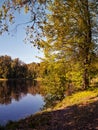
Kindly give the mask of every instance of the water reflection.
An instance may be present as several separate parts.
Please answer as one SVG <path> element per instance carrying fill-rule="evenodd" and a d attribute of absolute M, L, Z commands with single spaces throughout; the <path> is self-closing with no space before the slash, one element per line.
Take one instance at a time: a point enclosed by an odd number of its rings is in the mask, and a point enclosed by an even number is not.
<path fill-rule="evenodd" d="M 26 117 L 26 116 L 34 113 L 40 110 L 40 109 L 44 104 L 43 98 L 40 94 L 40 86 L 35 82 L 30 80 L 26 81 L 28 80 L 17 80 L 19 81 L 13 80 L 15 81 L 9 81 L 3 82 L 5 81 L 0 81 L 0 124 L 5 124 L 10 120 L 16 120 Z"/>
<path fill-rule="evenodd" d="M 40 93 L 40 89 L 39 86 L 36 81 L 28 80 L 29 81 L 25 80 L 27 81 L 23 80 L 17 80 L 12 81 L 0 81 L 0 104 L 7 104 L 5 105 L 12 103 L 10 102 L 14 99 L 17 101 L 19 101 L 22 97 L 27 95 L 29 93 L 33 95 L 33 96 Z"/>

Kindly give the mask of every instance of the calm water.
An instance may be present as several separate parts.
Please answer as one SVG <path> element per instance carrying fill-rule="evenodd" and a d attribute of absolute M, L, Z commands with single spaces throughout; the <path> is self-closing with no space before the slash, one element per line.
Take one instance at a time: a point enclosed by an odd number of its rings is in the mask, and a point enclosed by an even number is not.
<path fill-rule="evenodd" d="M 0 123 L 1 125 L 5 125 L 7 122 L 11 120 L 14 121 L 24 118 L 39 111 L 40 111 L 40 109 L 44 104 L 44 100 L 40 93 L 40 89 L 38 85 L 34 82 L 28 81 L 11 81 L 3 82 L 5 81 L 0 81 Z"/>

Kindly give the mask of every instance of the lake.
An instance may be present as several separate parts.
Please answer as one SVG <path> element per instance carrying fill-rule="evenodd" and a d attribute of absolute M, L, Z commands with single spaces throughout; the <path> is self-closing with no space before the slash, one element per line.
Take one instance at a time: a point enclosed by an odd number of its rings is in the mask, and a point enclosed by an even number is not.
<path fill-rule="evenodd" d="M 41 109 L 45 103 L 44 102 L 44 98 L 40 93 L 40 88 L 38 84 L 39 83 L 37 83 L 33 81 L 27 80 L 29 81 L 19 80 L 17 80 L 12 81 L 0 81 L 0 125 L 5 125 L 8 121 L 13 120 L 11 121 L 16 121 L 20 119 L 24 118 L 41 110 Z"/>

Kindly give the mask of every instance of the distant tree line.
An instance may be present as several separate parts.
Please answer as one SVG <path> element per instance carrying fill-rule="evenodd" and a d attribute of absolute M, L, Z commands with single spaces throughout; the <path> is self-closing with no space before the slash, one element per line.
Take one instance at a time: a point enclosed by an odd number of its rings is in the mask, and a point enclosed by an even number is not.
<path fill-rule="evenodd" d="M 9 80 L 7 81 L 0 81 L 0 104 L 6 104 L 6 105 L 11 103 L 13 98 L 14 99 L 17 101 L 19 101 L 22 97 L 21 93 L 23 93 L 25 95 L 28 93 L 34 95 L 35 95 L 40 92 L 40 87 L 37 83 L 36 81 L 32 80 L 16 80 L 18 81 L 14 80 L 10 81 Z"/>
<path fill-rule="evenodd" d="M 38 69 L 37 69 L 39 65 L 38 63 L 25 64 L 25 63 L 20 60 L 18 59 L 20 58 L 13 59 L 9 56 L 5 55 L 6 56 L 0 56 L 0 78 L 8 78 L 6 79 L 12 78 L 16 78 L 14 79 L 21 78 L 37 78 L 38 74 Z"/>

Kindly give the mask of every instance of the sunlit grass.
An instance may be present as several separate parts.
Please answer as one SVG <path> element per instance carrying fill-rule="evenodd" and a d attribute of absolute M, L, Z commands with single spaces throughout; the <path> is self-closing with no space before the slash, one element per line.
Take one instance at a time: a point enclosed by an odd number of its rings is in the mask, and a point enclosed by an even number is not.
<path fill-rule="evenodd" d="M 93 98 L 98 97 L 98 88 L 94 88 L 80 92 L 78 92 L 70 96 L 67 96 L 62 102 L 58 103 L 55 107 L 55 109 L 58 108 L 65 107 L 77 104 L 88 102 L 92 102 L 93 100 Z"/>

